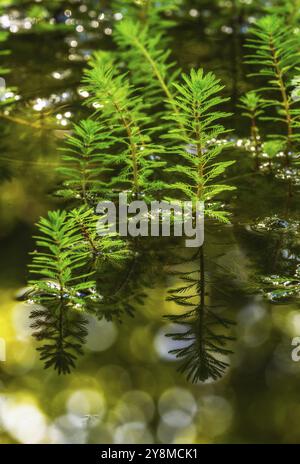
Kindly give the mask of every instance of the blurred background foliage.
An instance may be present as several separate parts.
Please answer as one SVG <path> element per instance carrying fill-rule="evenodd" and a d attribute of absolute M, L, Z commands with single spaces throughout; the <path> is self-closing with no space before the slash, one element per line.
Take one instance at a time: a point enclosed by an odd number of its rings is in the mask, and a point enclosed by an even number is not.
<path fill-rule="evenodd" d="M 7 362 L 0 362 L 0 443 L 161 443 L 300 442 L 300 405 L 299 398 L 300 364 L 291 360 L 291 339 L 300 335 L 299 298 L 278 299 L 271 294 L 274 281 L 265 283 L 269 298 L 258 292 L 254 282 L 258 275 L 285 276 L 299 259 L 299 195 L 287 204 L 285 184 L 279 179 L 249 174 L 252 159 L 242 149 L 231 175 L 238 189 L 229 204 L 234 219 L 231 226 L 210 225 L 207 231 L 207 273 L 210 277 L 210 293 L 225 307 L 236 325 L 232 332 L 236 339 L 227 372 L 221 380 L 190 384 L 176 371 L 177 361 L 167 352 L 176 346 L 164 335 L 174 327 L 161 316 L 176 313 L 175 303 L 166 300 L 168 287 L 179 286 L 177 277 L 168 272 L 170 264 L 162 258 L 156 261 L 149 250 L 143 265 L 149 269 L 147 296 L 144 305 L 136 305 L 134 318 L 126 317 L 123 323 L 89 320 L 89 333 L 85 355 L 79 362 L 77 370 L 69 376 L 59 377 L 53 372 L 44 371 L 37 354 L 28 319 L 30 307 L 16 300 L 27 280 L 28 252 L 33 249 L 32 235 L 39 216 L 60 205 L 62 200 L 52 198 L 58 182 L 56 168 L 59 161 L 59 147 L 72 122 L 78 122 L 87 112 L 82 104 L 86 96 L 80 83 L 86 61 L 94 50 L 113 48 L 114 24 L 127 15 L 143 20 L 141 1 L 55 0 L 0 0 L 0 17 L 1 76 L 5 74 L 6 88 L 0 103 L 0 215 L 1 219 L 0 304 L 0 337 L 6 341 Z M 252 88 L 243 59 L 243 46 L 250 24 L 267 11 L 278 12 L 297 30 L 300 25 L 300 6 L 298 1 L 228 0 L 182 0 L 173 12 L 171 2 L 162 0 L 158 18 L 168 26 L 174 56 L 184 70 L 200 66 L 215 72 L 225 85 L 235 116 L 231 121 L 238 137 L 245 137 L 249 129 L 236 106 L 241 95 Z"/>

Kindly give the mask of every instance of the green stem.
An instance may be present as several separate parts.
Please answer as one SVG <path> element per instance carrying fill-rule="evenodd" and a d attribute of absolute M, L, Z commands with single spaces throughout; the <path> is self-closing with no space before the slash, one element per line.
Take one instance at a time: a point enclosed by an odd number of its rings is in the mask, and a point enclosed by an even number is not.
<path fill-rule="evenodd" d="M 255 154 L 255 166 L 256 170 L 259 170 L 260 165 L 259 162 L 259 157 L 260 149 L 261 145 L 258 138 L 258 128 L 256 124 L 256 120 L 254 112 L 252 112 L 251 123 L 251 136 L 254 142 Z"/>
<path fill-rule="evenodd" d="M 194 117 L 196 122 L 195 129 L 196 146 L 198 162 L 198 174 L 200 179 L 202 179 L 198 182 L 197 189 L 197 200 L 202 200 L 204 185 L 203 187 L 204 173 L 203 152 L 203 148 L 201 138 L 201 130 L 200 115 L 200 111 L 199 107 L 196 108 L 194 108 Z"/>
<path fill-rule="evenodd" d="M 199 250 L 200 256 L 200 274 L 199 276 L 200 280 L 198 284 L 199 305 L 198 306 L 198 319 L 197 321 L 198 329 L 197 333 L 201 335 L 198 338 L 200 356 L 200 359 L 204 359 L 205 355 L 205 340 L 204 342 L 205 336 L 204 330 L 205 324 L 204 325 L 205 307 L 205 283 L 204 260 L 204 249 L 203 244 Z"/>
<path fill-rule="evenodd" d="M 133 173 L 133 192 L 139 195 L 139 186 L 138 171 L 137 150 L 137 146 L 134 141 L 130 122 L 124 112 L 119 105 L 115 100 L 112 94 L 109 91 L 109 95 L 116 110 L 120 117 L 120 119 L 126 131 L 129 141 L 131 153 Z M 130 113 L 129 116 L 130 118 Z"/>
<path fill-rule="evenodd" d="M 134 37 L 134 42 L 137 47 L 149 63 L 153 71 L 159 82 L 162 89 L 166 95 L 173 110 L 178 116 L 180 115 L 179 111 L 177 107 L 174 103 L 174 97 L 170 91 L 163 77 L 160 72 L 156 63 L 153 59 L 148 51 L 143 44 L 139 41 L 137 37 Z"/>
<path fill-rule="evenodd" d="M 283 78 L 283 74 L 276 55 L 276 51 L 272 35 L 270 38 L 270 47 L 273 59 L 273 63 L 281 94 L 282 98 L 282 104 L 284 108 L 286 120 L 287 128 L 287 142 L 285 152 L 285 160 L 286 166 L 290 166 L 289 153 L 291 148 L 293 131 L 292 126 L 292 119 L 289 100 Z"/>

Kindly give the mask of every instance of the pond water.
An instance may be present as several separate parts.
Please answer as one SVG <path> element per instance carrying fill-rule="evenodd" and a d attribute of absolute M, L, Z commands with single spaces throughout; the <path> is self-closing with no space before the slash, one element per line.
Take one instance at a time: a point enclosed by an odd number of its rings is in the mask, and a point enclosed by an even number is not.
<path fill-rule="evenodd" d="M 221 379 L 190 383 L 177 369 L 180 364 L 168 351 L 178 345 L 164 335 L 175 328 L 162 316 L 178 314 L 179 308 L 167 298 L 169 289 L 180 285 L 180 280 L 174 273 L 174 245 L 154 240 L 145 248 L 128 274 L 123 291 L 130 292 L 133 287 L 145 294 L 142 304 L 134 301 L 134 317 L 122 316 L 122 322 L 89 321 L 90 330 L 84 354 L 78 361 L 76 369 L 68 376 L 59 376 L 53 371 L 43 369 L 29 325 L 30 306 L 17 299 L 28 278 L 29 252 L 34 249 L 35 222 L 49 210 L 63 206 L 62 200 L 53 197 L 58 181 L 56 170 L 65 133 L 87 112 L 83 107 L 84 95 L 80 82 L 86 59 L 94 50 L 111 48 L 116 10 L 111 13 L 109 2 L 57 2 L 57 9 L 50 5 L 50 16 L 60 22 L 61 28 L 46 26 L 34 27 L 27 17 L 24 5 L 10 5 L 0 18 L 3 28 L 9 20 L 10 34 L 5 46 L 11 51 L 4 64 L 13 71 L 6 78 L 7 82 L 21 98 L 12 111 L 1 118 L 0 188 L 1 248 L 0 275 L 0 337 L 6 341 L 6 362 L 0 362 L 0 443 L 165 443 L 300 442 L 300 405 L 299 400 L 300 364 L 292 360 L 292 339 L 300 335 L 299 298 L 278 298 L 265 278 L 272 276 L 290 276 L 299 260 L 299 191 L 297 185 L 290 199 L 285 181 L 272 175 L 253 171 L 253 160 L 246 150 L 234 148 L 227 156 L 238 161 L 228 172 L 226 182 L 238 187 L 227 200 L 227 207 L 232 214 L 232 225 L 207 224 L 205 234 L 205 269 L 207 298 L 235 323 L 226 332 L 235 339 L 228 344 L 233 353 L 226 355 L 229 365 Z M 248 134 L 247 121 L 243 119 L 237 106 L 238 97 L 251 87 L 242 61 L 244 34 L 251 12 L 236 15 L 232 9 L 213 2 L 186 2 L 177 19 L 177 26 L 170 31 L 175 56 L 184 69 L 200 66 L 213 71 L 221 78 L 231 99 L 235 142 Z M 114 273 L 106 273 L 103 280 L 108 289 L 119 288 L 123 281 L 117 280 Z M 174 242 L 181 257 L 188 258 L 191 252 Z M 182 269 L 193 270 L 194 262 L 186 262 Z M 76 24 L 65 25 L 67 18 L 78 18 Z M 40 6 L 49 6 L 50 2 L 39 2 Z"/>

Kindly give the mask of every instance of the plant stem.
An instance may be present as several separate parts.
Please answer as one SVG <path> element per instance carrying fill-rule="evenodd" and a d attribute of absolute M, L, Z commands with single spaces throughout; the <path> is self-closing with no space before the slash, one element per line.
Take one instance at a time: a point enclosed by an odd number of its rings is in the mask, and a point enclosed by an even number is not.
<path fill-rule="evenodd" d="M 173 111 L 178 115 L 180 115 L 180 113 L 177 107 L 174 103 L 174 97 L 170 91 L 165 81 L 158 68 L 156 63 L 152 58 L 148 51 L 138 39 L 139 38 L 135 37 L 134 42 L 135 43 L 137 47 L 141 52 L 149 63 L 151 67 L 159 82 L 162 89 L 166 95 L 169 102 L 171 106 Z"/>
<path fill-rule="evenodd" d="M 94 256 L 97 256 L 98 251 L 97 247 L 92 238 L 87 228 L 84 223 L 80 220 L 78 220 L 79 228 L 80 226 L 81 233 L 85 240 L 89 243 L 90 247 L 91 250 Z"/>
<path fill-rule="evenodd" d="M 204 340 L 205 336 L 204 331 L 205 326 L 204 322 L 205 302 L 205 282 L 204 259 L 204 249 L 203 244 L 199 250 L 200 264 L 200 268 L 199 272 L 200 272 L 199 278 L 200 278 L 198 285 L 199 304 L 197 308 L 198 310 L 197 327 L 197 332 L 201 336 L 197 337 L 199 346 L 199 358 L 203 360 L 205 357 L 205 344 Z"/>
<path fill-rule="evenodd" d="M 130 121 L 123 111 L 118 103 L 114 98 L 112 94 L 109 91 L 109 95 L 112 99 L 113 104 L 116 110 L 120 117 L 120 119 L 126 131 L 129 140 L 131 152 L 133 172 L 133 192 L 139 195 L 138 167 L 137 156 L 137 147 L 134 141 Z M 130 113 L 128 118 L 130 119 Z"/>
<path fill-rule="evenodd" d="M 258 128 L 256 124 L 256 120 L 254 111 L 252 112 L 251 123 L 251 136 L 254 142 L 255 154 L 255 167 L 258 172 L 260 165 L 259 161 L 259 157 L 260 149 L 261 145 L 258 138 Z"/>
<path fill-rule="evenodd" d="M 63 319 L 64 313 L 63 315 L 64 301 L 63 302 L 64 294 L 64 289 L 62 271 L 62 266 L 60 262 L 61 258 L 61 251 L 60 241 L 56 239 L 57 247 L 58 245 L 57 262 L 58 277 L 59 289 L 59 297 L 60 301 L 59 306 L 58 329 L 59 333 L 58 346 L 58 348 L 61 354 L 63 351 Z"/>
<path fill-rule="evenodd" d="M 197 187 L 197 200 L 201 200 L 202 199 L 203 191 L 203 179 L 204 175 L 203 154 L 203 150 L 201 138 L 201 133 L 200 112 L 199 105 L 197 105 L 197 106 L 194 110 L 194 116 L 196 123 L 195 130 L 196 146 L 198 162 L 198 171 L 199 177 L 202 181 L 199 180 Z"/>
<path fill-rule="evenodd" d="M 283 78 L 283 74 L 281 69 L 276 55 L 276 51 L 272 35 L 270 38 L 270 47 L 271 51 L 276 75 L 282 98 L 282 104 L 284 108 L 286 120 L 287 128 L 287 140 L 285 152 L 285 162 L 286 166 L 290 166 L 289 153 L 291 148 L 293 131 L 292 128 L 292 119 L 289 100 Z"/>

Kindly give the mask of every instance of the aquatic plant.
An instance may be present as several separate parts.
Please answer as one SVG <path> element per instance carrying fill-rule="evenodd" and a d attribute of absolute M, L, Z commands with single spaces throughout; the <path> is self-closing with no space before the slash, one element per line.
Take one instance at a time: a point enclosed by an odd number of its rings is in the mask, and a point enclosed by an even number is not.
<path fill-rule="evenodd" d="M 229 144 L 220 138 L 229 131 L 218 121 L 230 116 L 227 112 L 218 110 L 227 100 L 219 94 L 223 88 L 218 79 L 211 73 L 206 73 L 202 69 L 191 71 L 190 75 L 183 74 L 182 83 L 174 84 L 179 93 L 174 102 L 178 109 L 178 114 L 173 114 L 172 119 L 177 123 L 168 135 L 175 142 L 173 154 L 178 153 L 184 161 L 166 170 L 175 174 L 177 179 L 183 179 L 172 184 L 171 188 L 179 192 L 185 198 L 194 202 L 198 200 L 205 203 L 205 214 L 209 217 L 222 222 L 228 222 L 228 213 L 219 208 L 220 203 L 211 201 L 224 192 L 234 190 L 232 186 L 217 183 L 216 179 L 235 161 L 221 161 L 216 159 Z M 204 262 L 204 249 L 202 245 L 199 250 L 200 268 L 196 271 L 178 274 L 184 282 L 183 286 L 172 290 L 169 299 L 184 308 L 191 307 L 181 315 L 168 316 L 171 321 L 188 326 L 188 331 L 181 333 L 169 334 L 175 340 L 185 341 L 187 346 L 171 351 L 184 362 L 179 370 L 186 373 L 187 378 L 195 382 L 205 380 L 210 377 L 215 379 L 223 375 L 227 363 L 219 357 L 231 352 L 224 347 L 225 343 L 232 339 L 228 335 L 218 334 L 213 330 L 213 326 L 218 324 L 226 328 L 230 325 L 229 321 L 214 313 L 206 302 Z"/>
<path fill-rule="evenodd" d="M 143 23 L 125 19 L 116 28 L 117 52 L 97 52 L 92 56 L 84 73 L 83 84 L 88 96 L 85 102 L 90 111 L 90 116 L 74 125 L 71 135 L 67 136 L 62 158 L 62 163 L 58 170 L 62 180 L 62 187 L 55 193 L 67 200 L 67 212 L 49 213 L 48 219 L 41 219 L 38 228 L 51 239 L 38 239 L 31 272 L 50 268 L 50 274 L 41 272 L 39 280 L 31 281 L 30 297 L 33 302 L 42 304 L 50 322 L 45 328 L 42 313 L 33 311 L 38 338 L 46 344 L 40 348 L 47 367 L 53 366 L 63 373 L 69 372 L 76 358 L 69 355 L 73 342 L 65 341 L 64 334 L 71 333 L 68 327 L 80 315 L 91 313 L 100 318 L 121 320 L 123 314 L 134 315 L 134 304 L 142 304 L 145 296 L 144 289 L 154 277 L 157 271 L 147 278 L 151 265 L 147 264 L 146 249 L 138 239 L 125 241 L 116 234 L 99 237 L 96 228 L 97 218 L 93 209 L 100 200 L 114 199 L 119 192 L 126 192 L 130 199 L 152 200 L 171 197 L 179 201 L 186 200 L 204 202 L 206 217 L 228 223 L 228 213 L 218 200 L 234 188 L 217 180 L 235 162 L 220 159 L 220 155 L 232 145 L 226 140 L 228 131 L 221 123 L 230 114 L 222 109 L 228 100 L 220 94 L 224 88 L 214 74 L 192 69 L 189 75 L 180 73 L 178 67 L 170 59 L 170 51 L 161 45 L 169 43 L 163 32 L 153 31 L 148 21 Z M 220 376 L 226 365 L 217 356 L 228 352 L 222 344 L 231 337 L 211 331 L 212 320 L 228 326 L 227 320 L 214 315 L 205 300 L 204 250 L 202 246 L 198 253 L 200 260 L 199 276 L 193 281 L 198 299 L 192 312 L 181 315 L 179 319 L 193 324 L 195 335 L 188 350 L 180 353 L 179 357 L 184 359 L 196 350 L 193 367 L 188 360 L 188 377 L 197 380 Z M 84 340 L 83 322 L 80 318 L 81 332 L 75 330 L 71 335 L 81 339 L 76 345 L 76 356 L 81 353 L 81 346 Z M 129 72 L 125 72 L 116 59 L 119 53 L 126 62 Z M 55 282 L 54 289 L 49 297 L 45 277 Z M 172 297 L 179 304 L 186 305 L 183 299 Z M 49 346 L 47 337 L 56 341 Z M 63 282 L 60 273 L 62 268 L 65 278 Z M 158 8 L 155 15 L 163 12 Z M 50 248 L 46 254 L 43 247 Z M 49 328 L 54 325 L 53 334 Z"/>
<path fill-rule="evenodd" d="M 285 23 L 292 26 L 297 26 L 298 24 L 299 18 L 300 4 L 299 0 L 276 0 L 272 2 L 272 5 L 266 5 L 265 10 L 267 13 L 279 16 L 285 19 Z"/>
<path fill-rule="evenodd" d="M 265 295 L 271 303 L 282 303 L 290 299 L 295 299 L 300 297 L 300 266 L 298 266 L 294 275 L 290 276 L 278 275 L 266 276 L 262 278 L 262 282 Z"/>
<path fill-rule="evenodd" d="M 283 216 L 274 215 L 264 218 L 252 226 L 252 229 L 261 236 L 265 240 L 265 244 L 268 248 L 268 258 L 264 263 L 266 269 L 261 274 L 258 279 L 258 283 L 260 290 L 267 299 L 273 303 L 283 303 L 288 300 L 295 301 L 300 297 L 300 282 L 299 249 L 299 228 L 300 224 L 299 220 L 293 220 L 289 213 L 288 204 Z M 274 154 L 278 151 L 274 149 Z"/>
<path fill-rule="evenodd" d="M 261 17 L 251 29 L 251 38 L 248 39 L 247 47 L 254 51 L 248 56 L 247 63 L 257 67 L 258 71 L 250 75 L 263 79 L 263 86 L 258 90 L 264 97 L 266 107 L 271 108 L 275 114 L 261 118 L 280 124 L 285 131 L 285 135 L 276 134 L 277 138 L 282 137 L 285 142 L 285 165 L 289 167 L 291 160 L 291 155 L 296 142 L 299 142 L 300 137 L 298 120 L 300 112 L 297 102 L 292 99 L 292 81 L 298 71 L 297 70 L 300 60 L 298 49 L 299 45 L 299 40 L 291 28 L 287 26 L 281 18 L 273 15 Z"/>
<path fill-rule="evenodd" d="M 62 163 L 58 170 L 64 179 L 63 188 L 56 193 L 64 198 L 77 199 L 80 203 L 93 204 L 96 194 L 104 193 L 107 185 L 105 181 L 105 176 L 113 170 L 112 165 L 114 158 L 110 153 L 110 149 L 114 142 L 114 140 L 109 129 L 101 127 L 99 123 L 91 119 L 81 120 L 78 125 L 74 124 L 72 135 L 68 136 L 66 140 L 66 147 L 63 148 Z M 99 195 L 96 200 L 99 201 Z"/>
<path fill-rule="evenodd" d="M 78 229 L 81 236 L 81 247 L 88 250 L 89 254 L 87 258 L 87 266 L 93 271 L 98 272 L 101 267 L 105 264 L 115 265 L 123 263 L 129 256 L 129 251 L 123 239 L 115 232 L 104 230 L 106 226 L 100 221 L 99 223 L 99 218 L 105 217 L 105 213 L 103 216 L 96 214 L 93 208 L 89 208 L 86 205 L 73 209 L 69 213 L 69 217 L 74 220 L 74 224 Z"/>
<path fill-rule="evenodd" d="M 263 153 L 268 157 L 268 165 L 271 172 L 273 165 L 273 161 L 280 153 L 284 154 L 284 142 L 281 140 L 271 140 L 264 142 L 262 146 Z"/>
<path fill-rule="evenodd" d="M 98 289 L 97 274 L 104 263 L 113 266 L 117 263 L 123 263 L 128 257 L 128 251 L 123 241 L 118 238 L 117 234 L 111 233 L 100 237 L 96 228 L 99 217 L 94 214 L 93 210 L 82 206 L 69 212 L 63 211 L 50 211 L 47 218 L 41 218 L 37 226 L 41 235 L 36 237 L 36 250 L 32 253 L 33 259 L 29 267 L 31 276 L 39 276 L 30 280 L 26 297 L 34 307 L 30 316 L 34 321 L 32 326 L 35 330 L 33 334 L 37 340 L 43 342 L 43 346 L 38 348 L 41 353 L 41 360 L 45 361 L 45 368 L 53 366 L 60 373 L 68 373 L 74 365 L 75 360 L 82 352 L 81 348 L 87 333 L 85 329 L 85 314 L 90 313 L 94 314 L 99 318 L 106 316 L 111 319 L 114 313 L 114 308 L 110 308 L 110 316 L 101 306 L 103 298 Z"/>
<path fill-rule="evenodd" d="M 146 104 L 141 96 L 137 94 L 136 90 L 130 83 L 125 74 L 119 73 L 111 57 L 105 54 L 96 54 L 85 73 L 83 81 L 90 96 L 86 102 L 95 109 L 97 121 L 102 121 L 105 125 L 109 124 L 110 132 L 114 135 L 119 146 L 114 156 L 114 164 L 122 167 L 116 177 L 112 177 L 110 184 L 112 188 L 125 188 L 130 190 L 133 197 L 141 195 L 145 197 L 151 197 L 152 193 L 157 192 L 164 187 L 163 183 L 153 177 L 155 171 L 163 167 L 165 163 L 159 157 L 163 149 L 151 140 L 151 131 L 146 129 L 149 124 L 149 117 L 145 114 L 144 109 Z"/>
<path fill-rule="evenodd" d="M 251 150 L 253 146 L 254 151 L 255 163 L 255 169 L 258 170 L 260 166 L 261 146 L 262 145 L 258 126 L 258 122 L 260 118 L 264 113 L 264 109 L 265 103 L 261 96 L 254 91 L 250 91 L 240 98 L 240 102 L 239 106 L 243 111 L 242 115 L 250 120 L 250 135 L 252 143 Z"/>
<path fill-rule="evenodd" d="M 214 182 L 233 162 L 215 160 L 227 145 L 221 138 L 227 131 L 217 120 L 227 117 L 228 113 L 217 110 L 227 100 L 219 95 L 223 87 L 212 73 L 204 74 L 203 70 L 192 70 L 190 76 L 182 75 L 182 83 L 174 84 L 178 95 L 173 103 L 177 109 L 177 113 L 172 115 L 175 129 L 170 129 L 164 140 L 172 140 L 172 153 L 182 159 L 182 163 L 168 168 L 163 161 L 151 156 L 164 151 L 160 146 L 153 144 L 147 130 L 148 118 L 143 112 L 143 100 L 122 74 L 116 74 L 107 55 L 96 55 L 85 75 L 84 81 L 90 95 L 87 103 L 94 108 L 93 119 L 85 120 L 74 126 L 74 133 L 67 138 L 67 146 L 64 150 L 63 159 L 64 164 L 59 170 L 65 179 L 62 195 L 79 203 L 79 207 L 68 213 L 59 212 L 49 213 L 49 219 L 41 219 L 38 228 L 50 238 L 39 238 L 37 242 L 39 249 L 33 256 L 32 272 L 40 272 L 41 280 L 32 280 L 33 289 L 30 293 L 31 300 L 43 304 L 43 312 L 48 314 L 46 327 L 40 310 L 32 312 L 39 340 L 53 339 L 56 343 L 41 348 L 42 359 L 46 360 L 46 367 L 53 366 L 65 374 L 73 364 L 75 354 L 68 351 L 73 345 L 77 355 L 81 352 L 79 345 L 65 340 L 69 333 L 83 342 L 83 332 L 69 329 L 69 325 L 78 319 L 75 310 L 82 313 L 89 312 L 109 320 L 124 313 L 132 314 L 133 308 L 130 298 L 139 301 L 143 298 L 140 290 L 124 298 L 123 283 L 116 292 L 103 296 L 101 285 L 106 286 L 101 275 L 102 266 L 126 260 L 129 256 L 124 242 L 115 235 L 99 237 L 96 230 L 97 217 L 89 207 L 97 198 L 107 196 L 107 189 L 130 185 L 133 197 L 141 195 L 147 199 L 149 192 L 171 189 L 177 198 L 202 201 L 207 204 L 206 215 L 224 222 L 228 221 L 226 212 L 218 208 L 218 203 L 210 200 L 233 187 Z M 198 330 L 195 336 L 199 345 L 201 339 L 201 357 L 195 360 L 203 378 L 209 375 L 215 376 L 222 365 L 208 354 L 212 332 L 205 332 L 212 314 L 205 309 L 204 294 L 200 292 L 200 303 L 193 313 L 184 315 L 181 319 L 195 317 Z M 165 173 L 174 175 L 179 179 L 169 185 L 151 176 L 158 168 L 164 168 Z M 45 277 L 54 281 L 53 290 L 47 292 L 49 282 L 44 282 Z M 85 281 L 92 272 L 94 282 Z M 48 248 L 51 252 L 43 253 L 42 247 Z M 49 328 L 54 324 L 54 334 Z M 68 314 L 67 307 L 71 316 L 65 320 Z M 80 318 L 80 328 L 84 324 Z M 80 283 L 74 285 L 76 278 Z M 101 296 L 98 288 L 100 284 Z"/>
<path fill-rule="evenodd" d="M 233 321 L 225 317 L 208 301 L 207 283 L 207 277 L 205 273 L 204 251 L 202 246 L 194 258 L 200 262 L 196 270 L 185 272 L 175 272 L 182 282 L 181 286 L 169 290 L 170 295 L 168 300 L 185 309 L 185 313 L 167 316 L 170 321 L 178 326 L 183 326 L 186 330 L 167 334 L 167 336 L 180 343 L 180 347 L 171 350 L 170 353 L 175 355 L 182 362 L 178 370 L 185 374 L 188 380 L 195 382 L 204 381 L 210 378 L 215 380 L 222 377 L 229 364 L 227 358 L 232 351 L 226 347 L 228 343 L 235 339 L 226 333 L 233 324 Z"/>
<path fill-rule="evenodd" d="M 228 212 L 218 209 L 219 203 L 211 201 L 217 196 L 226 191 L 235 190 L 232 186 L 217 183 L 216 180 L 224 171 L 236 161 L 221 161 L 217 159 L 224 149 L 229 147 L 230 143 L 223 138 L 229 131 L 218 121 L 227 118 L 230 114 L 219 109 L 228 99 L 223 97 L 220 93 L 224 88 L 213 73 L 205 74 L 203 70 L 191 70 L 190 75 L 182 74 L 182 83 L 174 84 L 178 93 L 174 101 L 178 111 L 169 116 L 174 122 L 174 128 L 169 130 L 165 137 L 172 140 L 175 145 L 170 150 L 170 155 L 180 155 L 181 161 L 173 167 L 167 168 L 168 172 L 176 174 L 176 179 L 184 179 L 171 184 L 170 188 L 181 193 L 185 199 L 194 201 L 196 200 L 205 202 L 205 214 L 222 222 L 227 222 Z"/>
<path fill-rule="evenodd" d="M 38 348 L 41 358 L 45 363 L 45 368 L 53 367 L 60 373 L 68 373 L 75 364 L 75 360 L 82 352 L 82 345 L 87 334 L 85 326 L 86 322 L 83 315 L 84 310 L 95 289 L 95 281 L 90 281 L 91 274 L 86 274 L 81 272 L 85 267 L 88 250 L 82 248 L 81 235 L 74 220 L 68 217 L 67 213 L 63 211 L 50 211 L 47 218 L 41 218 L 38 224 L 38 229 L 41 235 L 36 238 L 36 244 L 40 248 L 33 253 L 33 259 L 30 265 L 30 274 L 39 278 L 34 278 L 28 282 L 32 287 L 29 294 L 30 302 L 35 304 L 30 316 L 33 321 L 31 326 L 34 330 L 33 336 L 44 344 Z"/>
<path fill-rule="evenodd" d="M 137 88 L 143 88 L 143 96 L 153 113 L 153 108 L 161 105 L 163 98 L 169 110 L 178 113 L 177 107 L 174 103 L 174 98 L 176 94 L 176 89 L 174 84 L 180 73 L 178 65 L 170 60 L 171 51 L 168 47 L 168 40 L 164 31 L 154 34 L 150 30 L 149 26 L 142 26 L 130 19 L 122 21 L 116 28 L 115 38 L 122 56 L 130 69 L 133 82 Z M 160 116 L 157 113 L 155 117 Z"/>

